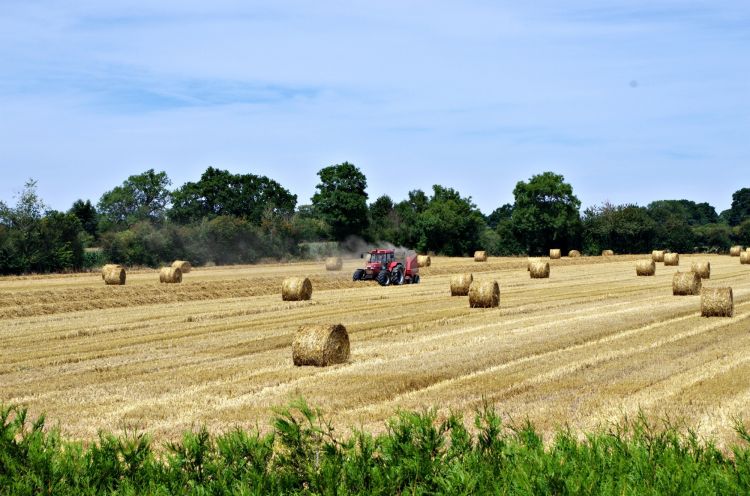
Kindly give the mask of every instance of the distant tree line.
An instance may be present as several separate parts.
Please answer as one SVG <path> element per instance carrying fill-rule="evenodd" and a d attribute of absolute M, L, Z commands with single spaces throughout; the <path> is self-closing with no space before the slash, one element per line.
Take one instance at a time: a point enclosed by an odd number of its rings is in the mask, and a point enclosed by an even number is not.
<path fill-rule="evenodd" d="M 516 184 L 513 204 L 504 204 L 485 216 L 469 197 L 450 187 L 434 184 L 432 191 L 412 190 L 398 203 L 385 194 L 368 203 L 367 178 L 355 165 L 345 162 L 319 170 L 319 182 L 310 203 L 299 205 L 297 197 L 272 178 L 253 174 L 237 174 L 209 167 L 196 182 L 188 182 L 172 190 L 168 174 L 151 169 L 127 178 L 122 184 L 104 193 L 95 205 L 89 200 L 77 200 L 66 213 L 49 209 L 37 194 L 35 181 L 27 182 L 11 207 L 0 201 L 0 274 L 81 270 L 108 262 L 154 267 L 177 258 L 199 264 L 253 263 L 265 258 L 277 259 L 306 257 L 305 242 L 328 241 L 344 242 L 354 236 L 373 243 L 386 242 L 427 252 L 453 256 L 468 255 L 481 248 L 492 255 L 542 255 L 551 248 L 574 249 L 593 255 L 610 248 L 618 253 L 644 253 L 656 248 L 684 252 L 724 252 L 733 244 L 750 245 L 750 187 L 733 193 L 731 208 L 718 214 L 712 205 L 685 200 L 659 200 L 644 206 L 606 203 L 582 210 L 572 186 L 560 175 L 548 171 Z"/>

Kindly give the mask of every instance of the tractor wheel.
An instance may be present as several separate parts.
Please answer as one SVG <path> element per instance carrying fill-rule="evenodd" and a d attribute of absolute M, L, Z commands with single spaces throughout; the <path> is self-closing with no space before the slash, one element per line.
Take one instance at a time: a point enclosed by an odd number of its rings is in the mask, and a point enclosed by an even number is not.
<path fill-rule="evenodd" d="M 403 285 L 404 283 L 404 273 L 402 268 L 398 267 L 397 266 L 391 274 L 391 280 L 392 284 L 397 285 Z"/>
<path fill-rule="evenodd" d="M 353 273 L 352 280 L 355 281 L 359 281 L 363 279 L 364 277 L 365 271 L 362 269 L 358 269 Z"/>
<path fill-rule="evenodd" d="M 386 286 L 390 285 L 391 281 L 390 272 L 384 269 L 383 269 L 378 273 L 377 278 L 377 282 L 382 286 Z"/>
<path fill-rule="evenodd" d="M 420 281 L 420 276 L 417 274 L 418 275 L 414 275 L 412 279 L 412 284 L 418 284 Z"/>

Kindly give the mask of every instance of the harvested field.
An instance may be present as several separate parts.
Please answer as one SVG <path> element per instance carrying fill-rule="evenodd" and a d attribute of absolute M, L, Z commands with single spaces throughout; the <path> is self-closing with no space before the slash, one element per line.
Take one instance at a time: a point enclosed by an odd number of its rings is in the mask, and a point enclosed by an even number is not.
<path fill-rule="evenodd" d="M 716 437 L 720 443 L 736 440 L 731 419 L 737 414 L 750 421 L 746 407 L 750 398 L 750 268 L 727 256 L 682 256 L 687 267 L 695 260 L 711 261 L 711 286 L 733 287 L 734 318 L 702 318 L 700 296 L 672 297 L 673 269 L 666 268 L 647 278 L 633 277 L 635 255 L 552 260 L 554 279 L 529 279 L 526 258 L 494 258 L 480 265 L 469 259 L 432 257 L 432 267 L 420 269 L 421 284 L 382 288 L 374 282 L 351 282 L 351 274 L 363 261 L 345 259 L 343 271 L 329 274 L 320 263 L 197 268 L 179 285 L 159 285 L 157 271 L 128 270 L 127 286 L 103 286 L 100 274 L 0 278 L 0 402 L 26 404 L 33 416 L 46 411 L 49 425 L 59 424 L 65 437 L 95 440 L 98 429 L 120 432 L 124 426 L 147 430 L 159 439 L 176 439 L 185 430 L 204 423 L 213 431 L 266 425 L 272 408 L 300 396 L 324 410 L 337 428 L 362 427 L 378 432 L 397 408 L 420 410 L 430 406 L 471 414 L 487 400 L 512 421 L 532 420 L 544 433 L 564 425 L 589 430 L 643 410 L 648 416 L 683 420 L 701 435 Z M 342 323 L 348 331 L 352 353 L 347 363 L 323 368 L 293 366 L 291 344 L 299 326 Z M 465 298 L 451 298 L 448 290 L 452 273 L 474 272 L 476 279 L 497 280 L 503 290 L 499 309 L 470 309 Z M 308 276 L 315 289 L 311 301 L 282 302 L 278 296 L 283 278 Z M 363 311 L 369 304 L 388 311 Z"/>

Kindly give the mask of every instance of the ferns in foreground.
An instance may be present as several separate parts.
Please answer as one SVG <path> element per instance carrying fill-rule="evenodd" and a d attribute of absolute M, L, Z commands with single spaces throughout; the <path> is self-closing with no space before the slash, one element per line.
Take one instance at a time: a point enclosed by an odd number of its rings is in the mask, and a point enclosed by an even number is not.
<path fill-rule="evenodd" d="M 531 424 L 507 428 L 493 409 L 485 407 L 477 412 L 472 433 L 457 414 L 439 421 L 435 411 L 400 412 L 387 422 L 386 432 L 376 436 L 359 430 L 340 438 L 318 411 L 299 399 L 275 414 L 270 432 L 235 430 L 213 437 L 205 428 L 184 434 L 181 440 L 157 449 L 145 433 L 127 432 L 120 436 L 104 433 L 90 446 L 62 440 L 57 431 L 44 428 L 44 417 L 31 421 L 25 409 L 14 406 L 0 407 L 0 494 L 155 494 L 515 494 L 741 494 L 750 492 L 750 432 L 739 422 L 735 425 L 740 443 L 727 457 L 710 442 L 700 441 L 694 432 L 669 425 L 655 427 L 642 415 L 603 432 L 592 433 L 580 442 L 572 432 L 563 429 L 546 446 Z"/>

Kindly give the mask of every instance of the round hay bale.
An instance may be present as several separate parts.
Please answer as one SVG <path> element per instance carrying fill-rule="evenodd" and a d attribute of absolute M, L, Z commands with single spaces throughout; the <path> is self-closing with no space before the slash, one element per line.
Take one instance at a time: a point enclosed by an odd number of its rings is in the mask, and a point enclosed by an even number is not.
<path fill-rule="evenodd" d="M 104 274 L 104 281 L 106 285 L 125 285 L 126 281 L 126 270 L 120 267 L 116 267 L 109 270 Z"/>
<path fill-rule="evenodd" d="M 613 250 L 609 250 L 607 249 L 602 251 L 602 256 L 614 256 L 614 252 Z"/>
<path fill-rule="evenodd" d="M 716 287 L 714 288 L 703 288 L 701 291 L 701 315 L 705 317 L 733 317 L 734 313 L 733 294 L 731 287 Z"/>
<path fill-rule="evenodd" d="M 667 266 L 679 266 L 679 254 L 677 253 L 665 253 L 664 258 L 664 265 Z"/>
<path fill-rule="evenodd" d="M 529 270 L 530 277 L 533 279 L 538 278 L 549 278 L 550 272 L 550 266 L 548 262 L 544 261 L 535 261 L 530 265 Z"/>
<path fill-rule="evenodd" d="M 533 258 L 529 257 L 528 259 L 527 257 L 527 271 L 530 271 L 531 269 L 531 265 L 536 262 L 541 262 L 542 260 L 538 258 Z"/>
<path fill-rule="evenodd" d="M 175 260 L 171 265 L 171 267 L 180 269 L 181 273 L 185 274 L 190 272 L 192 268 L 190 262 L 183 260 Z"/>
<path fill-rule="evenodd" d="M 576 250 L 570 250 L 568 254 L 568 257 L 573 258 L 580 257 L 581 255 L 580 251 Z"/>
<path fill-rule="evenodd" d="M 730 256 L 735 257 L 739 257 L 740 255 L 743 251 L 743 247 L 739 245 L 735 245 L 730 248 Z"/>
<path fill-rule="evenodd" d="M 327 271 L 338 271 L 342 269 L 343 265 L 343 261 L 341 257 L 328 257 L 325 261 L 325 266 Z"/>
<path fill-rule="evenodd" d="M 345 327 L 340 324 L 335 325 L 322 325 L 302 326 L 297 330 L 293 339 L 292 347 L 293 363 L 297 366 L 315 366 L 322 367 L 346 362 L 350 355 L 350 344 L 348 334 Z"/>
<path fill-rule="evenodd" d="M 740 255 L 740 263 L 743 264 L 750 264 L 750 252 L 746 251 L 742 251 Z"/>
<path fill-rule="evenodd" d="M 107 272 L 114 269 L 118 269 L 123 268 L 121 265 L 117 264 L 106 264 L 102 266 L 101 272 L 101 276 L 104 281 L 105 277 L 105 276 Z"/>
<path fill-rule="evenodd" d="M 701 262 L 691 262 L 691 271 L 696 273 L 702 279 L 709 279 L 711 270 L 710 261 L 705 261 Z"/>
<path fill-rule="evenodd" d="M 293 301 L 310 300 L 313 288 L 310 280 L 305 277 L 294 277 L 285 279 L 282 284 L 282 301 Z"/>
<path fill-rule="evenodd" d="M 182 283 L 182 272 L 180 268 L 171 266 L 169 267 L 162 267 L 160 271 L 159 276 L 160 283 Z"/>
<path fill-rule="evenodd" d="M 636 260 L 636 272 L 637 276 L 654 276 L 655 274 L 656 265 L 653 259 L 646 259 L 642 260 Z"/>
<path fill-rule="evenodd" d="M 474 261 L 477 262 L 486 262 L 487 260 L 487 255 L 485 251 L 475 251 L 474 257 Z"/>
<path fill-rule="evenodd" d="M 562 255 L 560 249 L 550 249 L 549 256 L 550 259 L 560 259 Z"/>
<path fill-rule="evenodd" d="M 429 255 L 418 255 L 417 257 L 417 261 L 418 265 L 420 268 L 425 267 L 430 267 L 431 265 L 431 256 Z"/>
<path fill-rule="evenodd" d="M 499 284 L 495 281 L 473 281 L 470 286 L 469 293 L 469 300 L 470 308 L 493 308 L 499 306 L 500 294 Z"/>
<path fill-rule="evenodd" d="M 699 295 L 701 290 L 701 279 L 695 272 L 676 272 L 673 278 L 673 295 L 677 295 L 681 296 L 686 295 Z"/>
<path fill-rule="evenodd" d="M 451 296 L 464 296 L 468 295 L 470 287 L 473 281 L 473 275 L 470 273 L 466 273 L 464 274 L 456 274 L 451 277 L 450 286 Z"/>
<path fill-rule="evenodd" d="M 665 252 L 664 250 L 653 250 L 652 253 L 652 260 L 655 262 L 664 262 Z"/>

